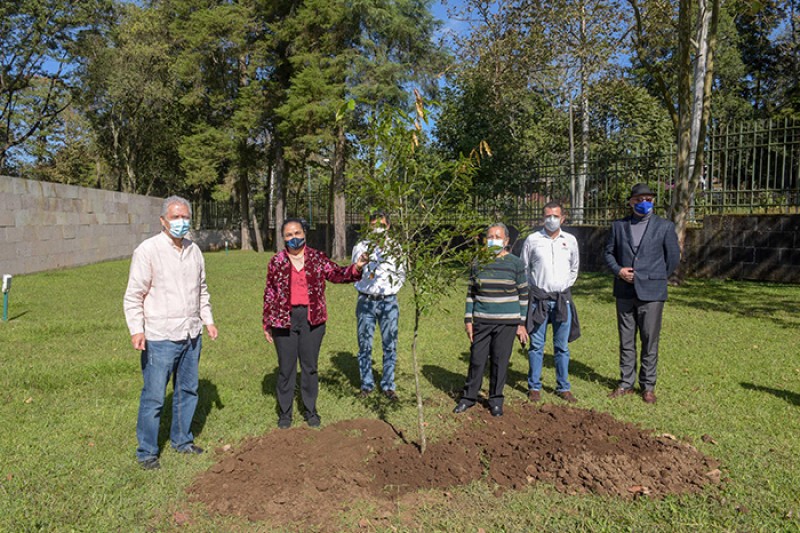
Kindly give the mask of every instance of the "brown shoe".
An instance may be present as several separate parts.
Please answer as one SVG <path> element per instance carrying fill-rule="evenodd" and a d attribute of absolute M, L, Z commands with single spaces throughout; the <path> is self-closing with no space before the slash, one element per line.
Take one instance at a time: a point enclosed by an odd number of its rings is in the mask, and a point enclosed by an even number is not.
<path fill-rule="evenodd" d="M 577 398 L 569 391 L 565 391 L 561 392 L 557 392 L 556 394 L 563 400 L 569 403 L 577 403 Z"/>
<path fill-rule="evenodd" d="M 610 398 L 616 398 L 631 394 L 635 392 L 632 388 L 627 388 L 619 387 L 613 391 L 607 396 Z"/>
<path fill-rule="evenodd" d="M 531 402 L 539 402 L 541 399 L 541 394 L 539 390 L 529 390 L 528 393 L 528 400 Z"/>
<path fill-rule="evenodd" d="M 656 396 L 654 392 L 654 391 L 649 390 L 651 391 L 644 391 L 642 394 L 642 399 L 645 403 L 652 404 L 656 403 Z"/>

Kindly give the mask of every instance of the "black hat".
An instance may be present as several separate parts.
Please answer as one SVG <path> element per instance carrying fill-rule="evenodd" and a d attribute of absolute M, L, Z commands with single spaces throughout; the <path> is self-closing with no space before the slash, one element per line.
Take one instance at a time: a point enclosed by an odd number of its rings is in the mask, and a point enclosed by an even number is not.
<path fill-rule="evenodd" d="M 637 196 L 644 195 L 655 196 L 655 193 L 651 191 L 648 185 L 644 183 L 638 183 L 633 186 L 631 190 L 631 194 L 629 195 L 629 199 Z"/>

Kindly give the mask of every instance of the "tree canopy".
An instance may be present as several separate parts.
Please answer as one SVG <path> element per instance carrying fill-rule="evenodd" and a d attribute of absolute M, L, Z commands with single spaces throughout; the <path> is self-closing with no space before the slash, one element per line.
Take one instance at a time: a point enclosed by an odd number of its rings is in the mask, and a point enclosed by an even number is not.
<path fill-rule="evenodd" d="M 16 0 L 0 3 L 0 171 L 9 174 L 151 195 L 183 194 L 199 204 L 212 200 L 235 202 L 244 247 L 261 248 L 259 228 L 290 215 L 309 216 L 313 199 L 315 222 L 329 221 L 328 249 L 343 257 L 347 203 L 360 202 L 348 183 L 375 176 L 380 160 L 370 124 L 388 107 L 413 113 L 413 88 L 441 103 L 419 137 L 428 149 L 452 161 L 485 142 L 494 154 L 475 170 L 468 194 L 489 205 L 515 195 L 546 194 L 535 169 L 550 163 L 570 168 L 565 200 L 578 216 L 589 191 L 584 190 L 588 159 L 676 151 L 686 130 L 685 161 L 693 165 L 703 125 L 757 118 L 800 117 L 798 12 L 794 0 L 730 1 L 590 0 L 529 1 L 465 0 L 450 3 L 449 16 L 461 21 L 459 32 L 442 34 L 430 0 L 153 0 L 145 3 L 116 0 Z M 676 181 L 697 179 L 689 169 Z"/>

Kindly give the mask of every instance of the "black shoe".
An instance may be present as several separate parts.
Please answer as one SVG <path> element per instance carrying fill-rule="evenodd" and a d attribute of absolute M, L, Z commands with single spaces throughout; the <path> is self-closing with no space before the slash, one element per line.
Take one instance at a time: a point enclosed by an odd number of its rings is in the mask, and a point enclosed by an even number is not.
<path fill-rule="evenodd" d="M 503 410 L 502 405 L 495 405 L 490 407 L 491 416 L 498 417 L 503 415 Z"/>
<path fill-rule="evenodd" d="M 306 416 L 306 421 L 309 427 L 316 428 L 320 427 L 321 421 L 320 417 L 317 413 L 313 413 Z"/>
<path fill-rule="evenodd" d="M 453 413 L 459 414 L 464 412 L 473 406 L 463 402 L 459 402 L 455 408 L 453 409 Z"/>
<path fill-rule="evenodd" d="M 394 390 L 386 390 L 385 389 L 384 394 L 389 400 L 393 402 L 397 402 L 399 401 L 399 397 L 398 396 Z"/>
<path fill-rule="evenodd" d="M 159 461 L 157 457 L 151 457 L 141 461 L 139 461 L 139 465 L 142 469 L 147 470 L 155 470 L 160 469 L 160 465 Z"/>
<path fill-rule="evenodd" d="M 292 423 L 292 418 L 290 417 L 280 417 L 278 420 L 278 428 L 281 429 L 287 429 L 291 427 Z"/>
<path fill-rule="evenodd" d="M 366 398 L 372 394 L 373 393 L 373 389 L 361 389 L 359 396 L 362 398 Z"/>
<path fill-rule="evenodd" d="M 185 454 L 199 455 L 204 453 L 204 450 L 198 446 L 192 443 L 180 449 L 176 450 L 178 453 Z"/>

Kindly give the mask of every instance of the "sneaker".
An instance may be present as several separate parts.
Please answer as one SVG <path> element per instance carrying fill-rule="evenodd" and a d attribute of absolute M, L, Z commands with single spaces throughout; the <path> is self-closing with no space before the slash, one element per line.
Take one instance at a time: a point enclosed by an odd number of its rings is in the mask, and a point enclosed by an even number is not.
<path fill-rule="evenodd" d="M 292 423 L 292 418 L 290 417 L 280 417 L 278 420 L 278 428 L 281 429 L 287 429 L 291 427 Z"/>
<path fill-rule="evenodd" d="M 529 390 L 528 393 L 528 400 L 531 402 L 539 402 L 541 399 L 541 394 L 539 390 Z"/>
<path fill-rule="evenodd" d="M 394 390 L 386 390 L 385 389 L 384 394 L 390 401 L 395 402 L 399 401 L 399 397 L 398 396 Z"/>
<path fill-rule="evenodd" d="M 176 450 L 179 453 L 184 454 L 199 455 L 204 453 L 204 450 L 192 443 L 180 449 Z"/>
<path fill-rule="evenodd" d="M 147 470 L 155 470 L 160 469 L 160 465 L 159 461 L 157 457 L 152 457 L 139 461 L 139 465 L 142 469 Z"/>
<path fill-rule="evenodd" d="M 373 389 L 361 389 L 359 396 L 361 398 L 366 398 L 372 394 L 373 393 Z"/>

